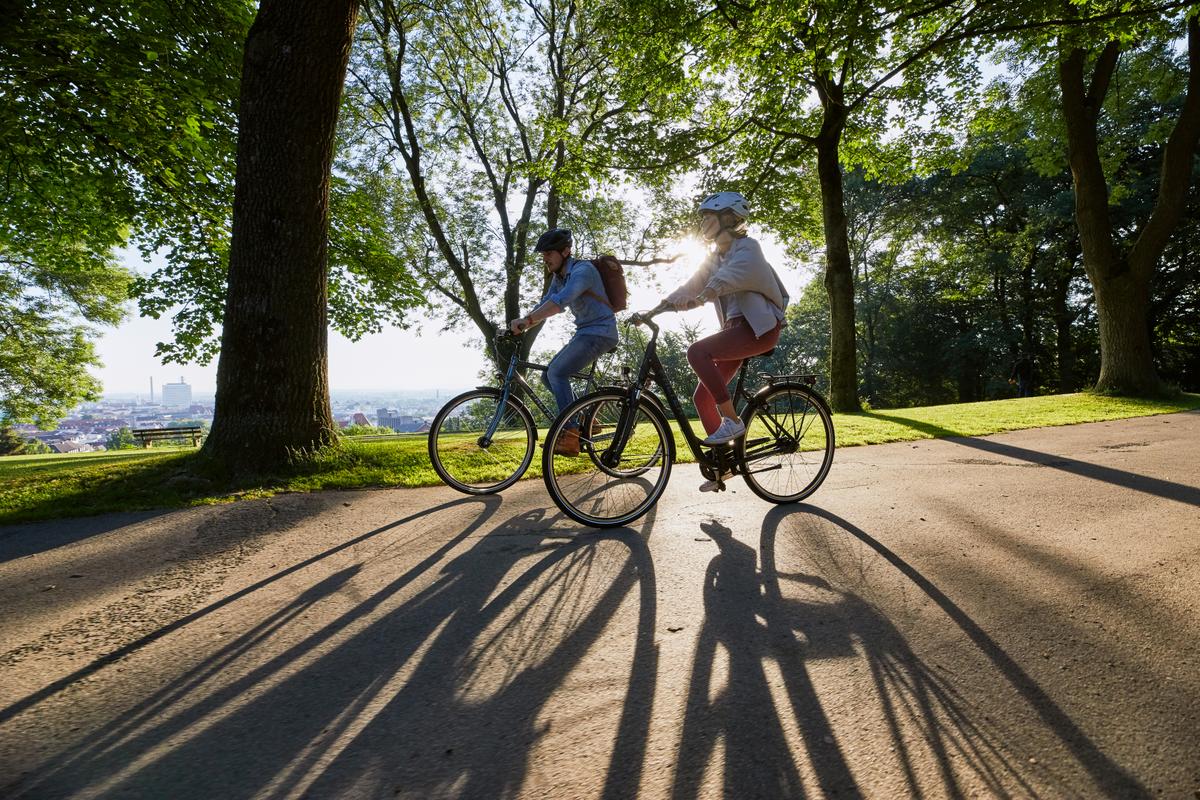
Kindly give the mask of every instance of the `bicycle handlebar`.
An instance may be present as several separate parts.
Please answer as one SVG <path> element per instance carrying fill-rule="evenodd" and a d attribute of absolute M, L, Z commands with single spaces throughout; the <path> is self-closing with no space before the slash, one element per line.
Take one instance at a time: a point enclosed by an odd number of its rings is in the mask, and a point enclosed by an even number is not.
<path fill-rule="evenodd" d="M 527 327 L 518 333 L 513 333 L 508 327 L 498 327 L 495 334 L 495 338 L 498 340 L 507 339 L 519 339 L 528 332 L 536 326 L 532 325 Z"/>
<path fill-rule="evenodd" d="M 636 312 L 628 319 L 630 323 L 636 325 L 641 325 L 645 324 L 654 327 L 651 322 L 654 317 L 664 312 L 674 310 L 674 306 L 664 299 L 658 306 L 648 311 Z"/>

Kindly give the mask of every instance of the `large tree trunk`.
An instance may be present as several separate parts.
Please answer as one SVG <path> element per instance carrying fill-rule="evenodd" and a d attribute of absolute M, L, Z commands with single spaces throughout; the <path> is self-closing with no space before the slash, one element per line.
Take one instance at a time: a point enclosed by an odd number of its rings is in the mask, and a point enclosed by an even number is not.
<path fill-rule="evenodd" d="M 213 427 L 204 449 L 207 455 L 239 471 L 266 471 L 284 464 L 293 453 L 308 451 L 334 441 L 327 377 L 327 259 L 328 191 L 335 126 L 357 8 L 356 0 L 264 0 L 246 41 L 241 88 L 236 184 L 228 284 Z"/>
<path fill-rule="evenodd" d="M 1193 160 L 1200 134 L 1200 22 L 1193 18 L 1187 22 L 1190 74 L 1185 102 L 1164 150 L 1158 197 L 1154 209 L 1128 248 L 1118 246 L 1108 209 L 1108 189 L 1098 153 L 1097 121 L 1121 52 L 1117 41 L 1109 42 L 1097 58 L 1090 81 L 1084 79 L 1086 53 L 1081 49 L 1070 50 L 1059 63 L 1059 79 L 1076 204 L 1076 216 L 1085 269 L 1096 293 L 1102 366 L 1096 390 L 1120 394 L 1144 395 L 1159 393 L 1163 388 L 1154 366 L 1147 318 L 1150 282 L 1169 237 L 1182 216 Z"/>
<path fill-rule="evenodd" d="M 844 201 L 843 175 L 839 161 L 839 146 L 847 115 L 841 94 L 841 87 L 818 75 L 817 84 L 824 108 L 822 129 L 816 140 L 819 179 L 821 191 L 826 260 L 825 284 L 830 303 L 831 338 L 830 343 L 830 403 L 834 411 L 849 412 L 861 410 L 858 393 L 854 292 L 854 284 Z"/>
<path fill-rule="evenodd" d="M 1093 283 L 1095 293 L 1101 352 L 1101 367 L 1097 390 L 1142 396 L 1155 394 L 1161 391 L 1160 381 L 1154 368 L 1148 325 L 1149 283 L 1127 268 L 1111 276 L 1094 278 Z"/>

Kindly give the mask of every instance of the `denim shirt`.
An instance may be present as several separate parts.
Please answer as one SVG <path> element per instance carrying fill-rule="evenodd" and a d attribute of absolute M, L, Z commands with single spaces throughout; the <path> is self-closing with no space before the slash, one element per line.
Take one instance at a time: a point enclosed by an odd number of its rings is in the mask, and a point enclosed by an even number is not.
<path fill-rule="evenodd" d="M 611 308 L 605 301 L 597 298 L 606 298 L 603 282 L 598 271 L 591 262 L 570 258 L 563 271 L 567 275 L 564 281 L 558 273 L 553 276 L 549 289 L 542 302 L 549 300 L 564 308 L 570 309 L 574 317 L 577 333 L 581 333 L 611 338 L 615 343 L 618 339 L 616 319 Z"/>

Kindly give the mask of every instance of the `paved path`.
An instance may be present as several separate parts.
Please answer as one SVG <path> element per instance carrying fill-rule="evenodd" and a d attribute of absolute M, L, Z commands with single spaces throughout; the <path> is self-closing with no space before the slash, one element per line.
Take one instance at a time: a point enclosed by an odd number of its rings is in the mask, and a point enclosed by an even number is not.
<path fill-rule="evenodd" d="M 1200 413 L 961 439 L 845 449 L 811 505 L 772 508 L 735 481 L 732 493 L 700 495 L 695 468 L 679 468 L 657 510 L 630 531 L 582 531 L 554 512 L 540 482 L 525 482 L 501 497 L 473 500 L 444 489 L 324 493 L 173 512 L 0 528 L 0 796 L 39 798 L 817 797 L 832 796 L 1197 797 L 1200 773 Z"/>

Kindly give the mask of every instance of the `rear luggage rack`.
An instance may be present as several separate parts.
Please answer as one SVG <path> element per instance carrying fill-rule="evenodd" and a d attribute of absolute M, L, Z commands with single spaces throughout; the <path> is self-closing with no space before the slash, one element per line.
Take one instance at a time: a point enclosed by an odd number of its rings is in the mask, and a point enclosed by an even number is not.
<path fill-rule="evenodd" d="M 815 374 L 810 374 L 774 375 L 766 373 L 759 373 L 760 379 L 772 384 L 791 381 L 798 381 L 810 386 L 815 385 L 818 376 Z"/>

